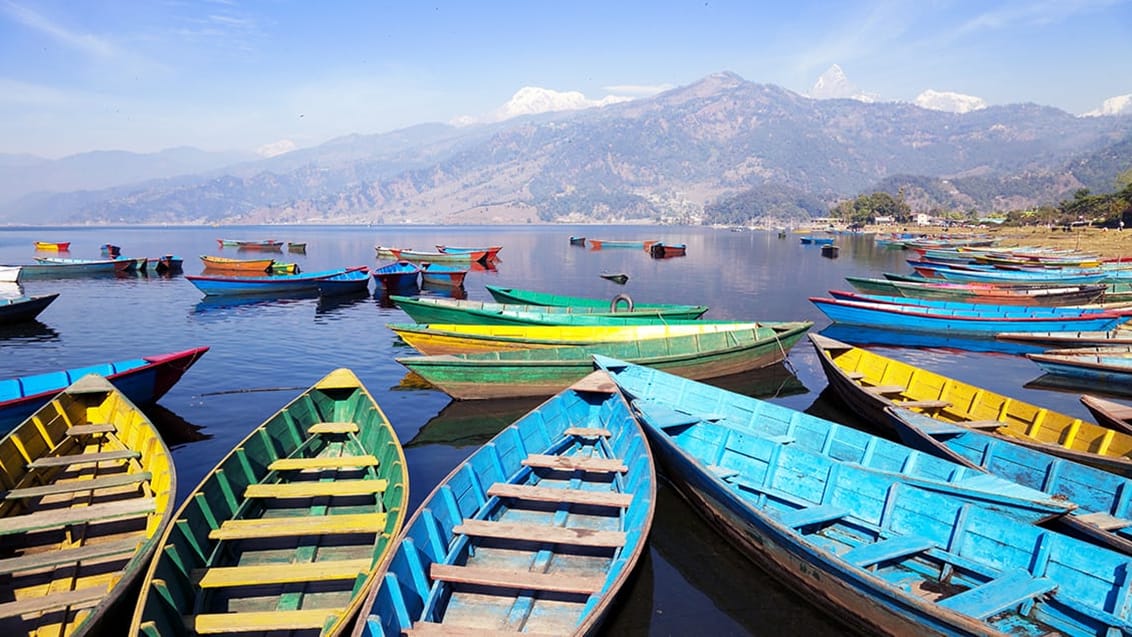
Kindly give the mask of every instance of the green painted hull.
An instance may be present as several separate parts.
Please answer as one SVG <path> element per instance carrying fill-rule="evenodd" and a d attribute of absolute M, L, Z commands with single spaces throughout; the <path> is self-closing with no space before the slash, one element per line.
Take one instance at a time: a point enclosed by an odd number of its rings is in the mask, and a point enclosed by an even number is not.
<path fill-rule="evenodd" d="M 390 299 L 416 322 L 424 324 L 433 323 L 492 325 L 519 325 L 542 324 L 574 325 L 617 324 L 642 324 L 665 323 L 674 320 L 695 320 L 707 311 L 707 306 L 674 306 L 664 309 L 650 309 L 610 312 L 607 308 L 538 306 L 492 303 L 434 298 L 413 298 L 391 295 Z"/>
<path fill-rule="evenodd" d="M 620 295 L 613 297 L 609 300 L 599 298 L 568 296 L 514 288 L 489 285 L 484 286 L 496 302 L 503 303 L 566 307 L 589 307 L 605 309 L 609 309 Z M 661 310 L 682 307 L 672 304 L 635 303 L 633 308 L 643 310 Z M 621 301 L 620 305 L 624 308 L 625 302 Z"/>
<path fill-rule="evenodd" d="M 459 355 L 408 357 L 395 359 L 455 399 L 468 400 L 552 395 L 593 371 L 592 354 L 601 354 L 660 369 L 688 378 L 699 380 L 735 374 L 772 365 L 783 360 L 788 350 L 806 333 L 813 323 L 797 322 L 774 328 L 745 329 L 726 332 L 574 347 L 506 351 Z"/>

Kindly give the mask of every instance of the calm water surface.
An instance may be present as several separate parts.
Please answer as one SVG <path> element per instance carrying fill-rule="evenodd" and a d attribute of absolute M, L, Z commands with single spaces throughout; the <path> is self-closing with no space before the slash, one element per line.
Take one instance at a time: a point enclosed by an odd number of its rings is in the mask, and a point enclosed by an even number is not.
<path fill-rule="evenodd" d="M 184 277 L 148 277 L 35 280 L 22 285 L 27 294 L 61 293 L 59 298 L 30 326 L 0 331 L 0 379 L 207 345 L 211 349 L 150 413 L 174 448 L 180 499 L 249 431 L 335 367 L 351 367 L 379 401 L 406 447 L 413 508 L 473 448 L 540 401 L 452 402 L 445 394 L 404 382 L 407 371 L 392 359 L 412 353 L 384 325 L 409 319 L 380 296 L 323 305 L 315 298 L 247 302 L 207 301 Z M 472 272 L 465 284 L 466 298 L 490 301 L 484 283 L 607 298 L 626 292 L 636 301 L 710 305 L 710 319 L 811 320 L 819 332 L 830 323 L 807 299 L 834 289 L 851 289 L 843 277 L 908 271 L 903 252 L 874 247 L 870 236 L 841 236 L 839 259 L 821 258 L 819 248 L 771 233 L 688 228 L 533 226 L 491 227 L 335 227 L 273 226 L 208 228 L 52 228 L 0 230 L 0 264 L 31 263 L 35 241 L 72 241 L 70 257 L 97 258 L 102 243 L 120 245 L 124 256 L 181 255 L 188 274 L 202 271 L 198 255 L 251 256 L 217 245 L 216 239 L 276 239 L 307 243 L 307 253 L 274 255 L 308 271 L 352 265 L 376 265 L 375 244 L 433 250 L 434 244 L 504 246 L 496 271 Z M 606 629 L 611 634 L 658 635 L 841 634 L 840 626 L 763 574 L 707 527 L 669 487 L 662 491 L 647 556 Z M 904 338 L 836 329 L 824 333 L 865 343 L 887 355 L 1063 412 L 1088 417 L 1072 389 L 1042 387 L 1037 367 L 1015 351 L 971 351 L 959 348 L 999 349 L 991 343 Z M 866 427 L 825 391 L 826 381 L 810 344 L 804 339 L 790 353 L 788 364 L 725 381 L 728 388 L 831 419 Z M 656 260 L 636 249 L 593 250 L 568 244 L 571 234 L 604 239 L 658 239 L 688 244 L 687 257 Z M 603 272 L 625 272 L 631 277 L 624 287 L 598 277 Z"/>

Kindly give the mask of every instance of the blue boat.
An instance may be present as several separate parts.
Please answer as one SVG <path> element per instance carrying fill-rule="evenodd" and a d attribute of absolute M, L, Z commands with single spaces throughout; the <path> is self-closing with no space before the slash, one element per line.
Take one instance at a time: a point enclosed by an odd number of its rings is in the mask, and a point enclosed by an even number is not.
<path fill-rule="evenodd" d="M 0 380 L 0 434 L 5 433 L 25 419 L 78 379 L 88 374 L 96 374 L 106 378 L 135 404 L 148 405 L 160 399 L 209 348 L 199 347 L 192 349 L 160 355 L 143 357 Z"/>
<path fill-rule="evenodd" d="M 1067 532 L 1081 536 L 1127 554 L 1132 554 L 1132 500 L 1123 494 L 1132 493 L 1132 479 L 1097 468 L 1058 457 L 968 428 L 940 421 L 929 416 L 899 407 L 887 407 L 891 425 L 907 445 L 956 462 L 979 468 L 1026 486 L 1046 492 L 1052 496 L 1078 505 L 1071 515 L 1056 519 L 1056 524 Z"/>
<path fill-rule="evenodd" d="M 353 268 L 334 276 L 316 280 L 316 284 L 319 295 L 323 297 L 352 295 L 369 293 L 370 270 L 365 266 L 358 268 Z"/>
<path fill-rule="evenodd" d="M 130 260 L 110 259 L 61 259 L 41 260 L 37 258 L 35 264 L 21 264 L 20 280 L 43 278 L 60 278 L 90 276 L 110 274 L 127 271 L 131 266 Z"/>
<path fill-rule="evenodd" d="M 1077 316 L 1106 313 L 1128 316 L 1131 312 L 1127 310 L 1107 310 L 1099 307 L 1073 306 L 1006 305 L 1000 304 L 970 303 L 965 302 L 859 293 L 839 290 L 830 290 L 829 294 L 835 299 L 871 303 L 881 303 L 967 312 L 979 312 L 1001 314 L 1005 316 Z"/>
<path fill-rule="evenodd" d="M 32 321 L 58 297 L 58 293 L 34 296 L 24 296 L 0 299 L 0 326 Z"/>
<path fill-rule="evenodd" d="M 835 239 L 832 237 L 819 237 L 807 235 L 799 238 L 802 245 L 828 245 L 833 244 Z"/>
<path fill-rule="evenodd" d="M 1118 635 L 1132 632 L 1129 616 L 1129 556 L 1031 524 L 998 510 L 982 506 L 942 489 L 927 489 L 905 484 L 894 474 L 856 470 L 852 464 L 831 462 L 816 454 L 791 454 L 791 447 L 812 433 L 800 425 L 777 440 L 748 433 L 735 425 L 755 420 L 753 399 L 660 372 L 608 359 L 596 359 L 632 401 L 659 464 L 680 492 L 703 516 L 770 573 L 814 602 L 824 604 L 838 619 L 868 634 L 911 635 L 1067 634 L 1082 635 Z"/>
<path fill-rule="evenodd" d="M 990 271 L 943 269 L 933 270 L 942 279 L 953 281 L 973 282 L 1026 283 L 1084 284 L 1105 282 L 1109 278 L 1109 273 L 1102 271 L 1094 271 L 1090 273 L 1067 273 L 1054 270 L 1006 270 L 998 269 Z"/>
<path fill-rule="evenodd" d="M 1121 346 L 1054 349 L 1026 355 L 1046 373 L 1102 383 L 1106 388 L 1126 394 L 1132 386 L 1132 346 Z"/>
<path fill-rule="evenodd" d="M 400 260 L 395 262 L 384 265 L 373 270 L 372 276 L 382 287 L 388 290 L 404 290 L 414 288 L 418 285 L 418 279 L 421 269 L 417 264 L 404 260 Z"/>
<path fill-rule="evenodd" d="M 469 268 L 453 266 L 452 265 L 432 263 L 425 262 L 421 264 L 421 269 L 420 273 L 422 284 L 428 284 L 440 286 L 456 287 L 462 286 L 467 275 L 470 270 Z"/>
<path fill-rule="evenodd" d="M 357 266 L 350 268 L 340 268 L 315 272 L 290 275 L 252 276 L 200 275 L 184 275 L 188 280 L 206 295 L 259 295 L 264 296 L 308 293 L 313 294 L 318 292 L 317 281 L 339 275 L 353 269 L 358 269 L 366 266 Z"/>
<path fill-rule="evenodd" d="M 1126 317 L 1117 314 L 1104 312 L 1074 316 L 1023 316 L 983 310 L 973 311 L 952 310 L 922 306 L 899 305 L 890 303 L 868 303 L 810 296 L 810 301 L 835 323 L 839 323 L 938 333 L 971 333 L 994 334 L 1001 332 L 1089 331 L 1107 331 L 1124 322 Z"/>
<path fill-rule="evenodd" d="M 593 634 L 642 554 L 655 509 L 656 475 L 646 439 L 628 406 L 606 374 L 596 371 L 520 418 L 458 465 L 421 504 L 400 534 L 378 570 L 355 633 L 369 637 L 409 634 L 479 634 L 486 629 L 545 634 Z"/>

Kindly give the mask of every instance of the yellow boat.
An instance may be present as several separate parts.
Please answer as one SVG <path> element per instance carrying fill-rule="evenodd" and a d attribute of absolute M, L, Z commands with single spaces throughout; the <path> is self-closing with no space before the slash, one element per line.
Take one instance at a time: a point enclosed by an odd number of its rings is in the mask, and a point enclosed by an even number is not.
<path fill-rule="evenodd" d="M 820 335 L 810 334 L 809 338 L 816 350 L 831 387 L 857 414 L 878 424 L 891 424 L 908 445 L 918 446 L 912 436 L 918 435 L 930 447 L 930 432 L 911 433 L 914 428 L 900 420 L 900 409 L 885 410 L 892 407 L 903 408 L 929 416 L 938 421 L 977 430 L 1054 455 L 1123 475 L 1132 477 L 1132 435 L 1124 433 L 949 378 L 940 374 Z"/>
<path fill-rule="evenodd" d="M 6 635 L 76 635 L 109 633 L 121 628 L 98 624 L 111 610 L 144 570 L 171 515 L 175 489 L 174 465 L 169 451 L 149 419 L 104 378 L 90 374 L 75 382 L 0 440 L 0 578 L 0 623 L 7 628 Z"/>
<path fill-rule="evenodd" d="M 600 343 L 632 341 L 773 326 L 777 323 L 737 322 L 711 322 L 689 321 L 680 324 L 585 326 L 504 325 L 424 324 L 401 323 L 388 325 L 401 339 L 424 355 L 458 354 L 493 351 L 589 345 Z"/>

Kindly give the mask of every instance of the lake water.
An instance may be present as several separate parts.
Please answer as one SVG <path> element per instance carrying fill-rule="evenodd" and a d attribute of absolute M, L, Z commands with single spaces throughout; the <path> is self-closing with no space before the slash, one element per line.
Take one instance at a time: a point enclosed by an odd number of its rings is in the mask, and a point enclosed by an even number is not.
<path fill-rule="evenodd" d="M 314 298 L 246 302 L 208 301 L 182 276 L 35 280 L 22 285 L 27 294 L 61 293 L 58 299 L 30 326 L 0 330 L 0 379 L 207 345 L 211 349 L 149 413 L 170 441 L 177 465 L 179 498 L 183 498 L 227 451 L 257 425 L 335 367 L 351 367 L 379 401 L 405 446 L 410 473 L 410 503 L 414 508 L 451 469 L 481 443 L 539 401 L 453 402 L 440 392 L 403 383 L 407 371 L 392 359 L 412 353 L 384 325 L 409 319 L 385 299 L 371 297 L 328 305 Z M 695 227 L 588 226 L 416 227 L 145 227 L 0 229 L 0 264 L 31 263 L 35 241 L 71 241 L 71 258 L 98 258 L 100 244 L 121 245 L 123 256 L 183 256 L 186 274 L 202 271 L 198 255 L 251 256 L 231 248 L 219 248 L 216 239 L 274 239 L 307 243 L 306 253 L 274 255 L 307 271 L 352 265 L 376 265 L 375 244 L 432 250 L 435 245 L 503 245 L 496 271 L 472 271 L 465 284 L 466 298 L 490 301 L 484 283 L 605 298 L 628 293 L 634 301 L 709 305 L 709 319 L 810 320 L 818 332 L 830 323 L 807 299 L 834 289 L 851 289 L 843 277 L 908 271 L 905 252 L 875 247 L 870 236 L 839 236 L 840 258 L 822 258 L 819 246 L 802 246 L 796 234 L 780 240 L 775 232 L 733 232 Z M 655 635 L 840 634 L 843 628 L 766 576 L 705 525 L 669 487 L 662 488 L 648 553 L 606 628 L 609 634 Z M 861 339 L 886 355 L 1043 406 L 1087 418 L 1073 389 L 1046 389 L 1032 383 L 1041 372 L 1017 351 L 970 351 L 961 348 L 1000 349 L 993 345 L 833 330 L 829 336 Z M 727 387 L 827 418 L 867 427 L 830 396 L 815 353 L 805 338 L 790 352 L 788 364 L 727 380 Z M 687 256 L 657 260 L 637 248 L 595 250 L 568 244 L 571 234 L 604 239 L 657 239 L 688 244 Z M 629 283 L 620 286 L 599 277 L 602 272 L 627 272 Z"/>

